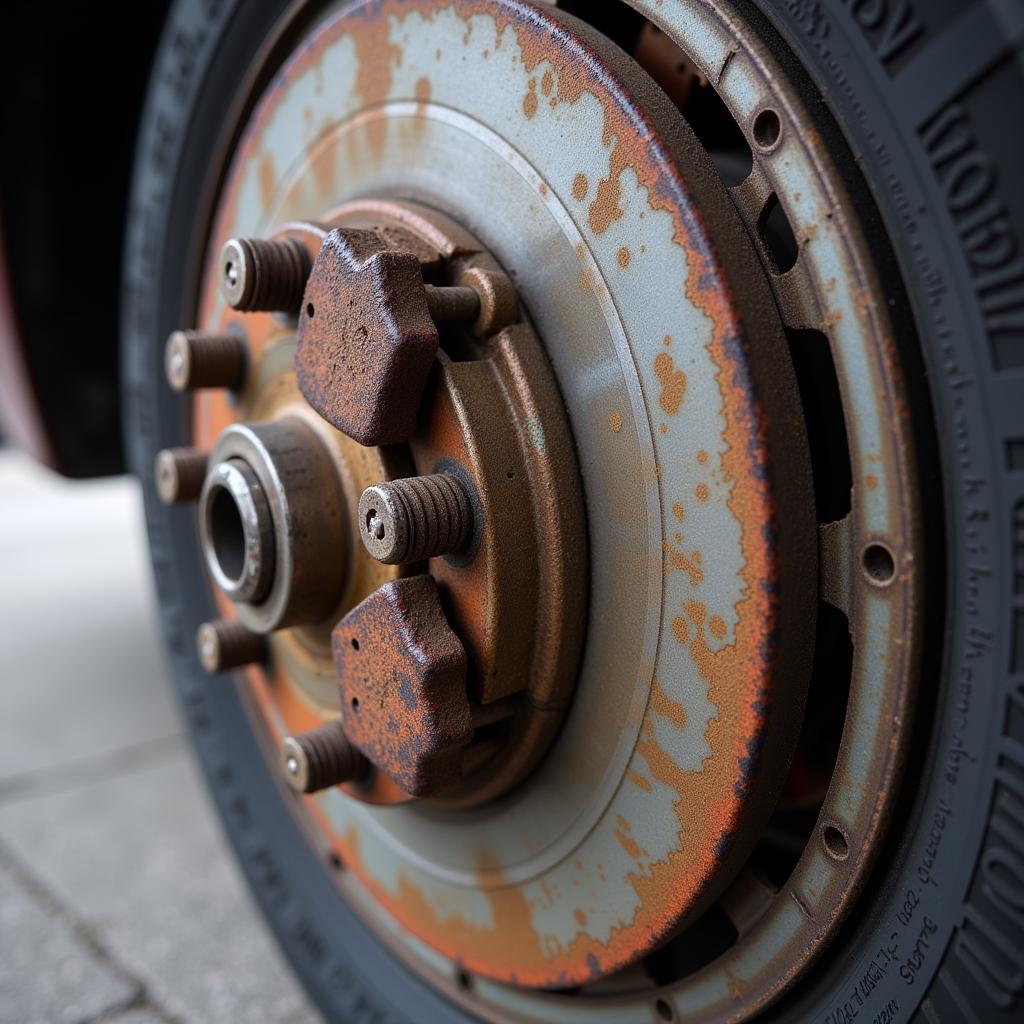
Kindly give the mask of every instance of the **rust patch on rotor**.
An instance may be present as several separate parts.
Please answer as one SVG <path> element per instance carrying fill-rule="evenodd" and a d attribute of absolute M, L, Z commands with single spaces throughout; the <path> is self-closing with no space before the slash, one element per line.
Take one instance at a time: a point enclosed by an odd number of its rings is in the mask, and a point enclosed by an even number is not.
<path fill-rule="evenodd" d="M 654 371 L 661 384 L 661 392 L 659 398 L 659 403 L 664 411 L 671 416 L 677 415 L 681 407 L 686 391 L 687 379 L 684 371 L 675 369 L 673 360 L 671 355 L 663 352 L 656 356 L 654 362 Z"/>

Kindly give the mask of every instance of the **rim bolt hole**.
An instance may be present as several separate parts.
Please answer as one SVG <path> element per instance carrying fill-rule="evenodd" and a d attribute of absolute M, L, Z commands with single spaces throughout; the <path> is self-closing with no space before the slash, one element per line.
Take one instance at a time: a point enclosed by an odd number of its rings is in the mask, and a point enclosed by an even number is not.
<path fill-rule="evenodd" d="M 663 999 L 659 999 L 655 1004 L 656 1011 L 660 1019 L 667 1022 L 672 1022 L 676 1020 L 675 1012 L 673 1007 Z"/>
<path fill-rule="evenodd" d="M 862 553 L 862 564 L 863 570 L 871 583 L 880 586 L 886 586 L 892 583 L 895 577 L 896 571 L 895 559 L 891 551 L 886 545 L 879 543 L 873 543 L 866 546 Z"/>
<path fill-rule="evenodd" d="M 778 113 L 770 108 L 766 108 L 757 115 L 753 124 L 753 132 L 754 140 L 761 149 L 766 151 L 775 147 L 779 141 L 781 134 L 781 124 Z"/>
<path fill-rule="evenodd" d="M 822 841 L 829 856 L 834 860 L 845 861 L 849 855 L 849 844 L 845 833 L 834 825 L 826 825 L 822 831 Z"/>

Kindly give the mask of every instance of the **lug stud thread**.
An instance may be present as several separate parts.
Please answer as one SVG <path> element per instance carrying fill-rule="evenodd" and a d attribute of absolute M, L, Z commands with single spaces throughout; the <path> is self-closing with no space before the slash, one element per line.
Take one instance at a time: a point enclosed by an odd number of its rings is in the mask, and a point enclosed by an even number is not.
<path fill-rule="evenodd" d="M 207 470 L 208 455 L 193 448 L 183 447 L 161 450 L 156 456 L 154 464 L 155 485 L 158 496 L 165 505 L 183 504 L 196 501 L 201 493 Z"/>
<path fill-rule="evenodd" d="M 300 308 L 311 265 L 307 249 L 297 238 L 287 238 L 268 240 L 252 238 L 230 239 L 221 250 L 220 271 L 220 288 L 225 301 L 234 309 L 245 312 L 258 311 L 296 313 Z"/>
<path fill-rule="evenodd" d="M 428 308 L 431 318 L 436 322 L 475 321 L 480 314 L 481 304 L 480 296 L 474 288 L 466 286 L 436 287 L 427 285 L 425 289 Z"/>
<path fill-rule="evenodd" d="M 396 565 L 417 562 L 458 551 L 466 544 L 472 533 L 472 508 L 464 487 L 456 477 L 445 473 L 397 480 L 367 488 L 359 502 L 360 533 L 365 547 L 374 558 L 383 563 Z"/>
<path fill-rule="evenodd" d="M 286 779 L 291 787 L 300 793 L 311 793 L 347 782 L 357 781 L 365 776 L 370 768 L 370 763 L 345 735 L 341 721 L 337 720 L 285 739 L 280 752 L 281 765 Z"/>
<path fill-rule="evenodd" d="M 239 388 L 243 382 L 246 365 L 246 349 L 240 338 L 229 334 L 215 334 L 190 330 L 177 330 L 169 336 L 165 350 L 165 371 L 168 382 L 175 391 L 184 392 L 202 388 Z"/>
<path fill-rule="evenodd" d="M 261 661 L 266 657 L 266 640 L 263 635 L 252 632 L 241 623 L 233 620 L 215 620 L 199 626 L 196 637 L 197 653 L 203 668 L 211 674 L 229 670 Z"/>

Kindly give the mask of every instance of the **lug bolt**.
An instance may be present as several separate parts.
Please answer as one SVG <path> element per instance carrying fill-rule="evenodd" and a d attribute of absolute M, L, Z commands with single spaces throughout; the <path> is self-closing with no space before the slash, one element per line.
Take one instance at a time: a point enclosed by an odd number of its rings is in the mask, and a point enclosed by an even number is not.
<path fill-rule="evenodd" d="M 465 286 L 437 287 L 427 285 L 425 289 L 427 304 L 431 318 L 436 322 L 475 321 L 479 315 L 481 306 L 480 296 L 474 288 Z"/>
<path fill-rule="evenodd" d="M 264 636 L 251 631 L 236 620 L 215 620 L 199 626 L 196 636 L 197 652 L 203 668 L 211 674 L 237 668 L 263 660 L 266 655 L 266 641 Z"/>
<path fill-rule="evenodd" d="M 201 492 L 206 474 L 208 455 L 188 447 L 162 449 L 156 456 L 154 466 L 155 484 L 158 496 L 165 505 L 181 504 L 196 501 Z"/>
<path fill-rule="evenodd" d="M 285 739 L 280 750 L 280 761 L 286 779 L 291 787 L 301 793 L 311 793 L 344 783 L 361 779 L 369 772 L 370 763 L 345 735 L 341 721 L 337 720 Z"/>
<path fill-rule="evenodd" d="M 250 238 L 231 239 L 222 247 L 220 263 L 220 288 L 225 301 L 233 308 L 240 311 L 261 311 L 295 313 L 299 310 L 311 265 L 308 253 L 303 243 L 294 237 L 269 240 Z"/>
<path fill-rule="evenodd" d="M 177 330 L 169 336 L 165 350 L 165 371 L 168 382 L 175 391 L 182 392 L 203 388 L 239 388 L 243 381 L 246 364 L 246 349 L 241 339 L 231 334 L 215 334 L 190 330 Z"/>
<path fill-rule="evenodd" d="M 361 538 L 368 552 L 381 563 L 396 565 L 417 562 L 457 551 L 465 545 L 472 533 L 472 508 L 464 487 L 456 477 L 444 473 L 396 480 L 367 488 L 361 496 L 358 511 Z"/>

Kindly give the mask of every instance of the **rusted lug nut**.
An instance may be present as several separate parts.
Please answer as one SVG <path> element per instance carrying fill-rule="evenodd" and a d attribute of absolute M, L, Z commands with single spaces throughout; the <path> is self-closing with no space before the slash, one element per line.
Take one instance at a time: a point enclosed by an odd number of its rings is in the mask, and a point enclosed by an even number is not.
<path fill-rule="evenodd" d="M 234 620 L 215 620 L 199 626 L 196 636 L 197 653 L 203 668 L 211 674 L 229 670 L 265 660 L 266 655 L 266 641 L 263 636 L 252 632 L 241 623 Z"/>
<path fill-rule="evenodd" d="M 155 485 L 158 496 L 165 505 L 183 504 L 196 501 L 201 493 L 207 469 L 208 455 L 193 448 L 183 447 L 161 450 L 156 456 L 154 466 Z"/>
<path fill-rule="evenodd" d="M 472 507 L 464 486 L 456 477 L 444 473 L 401 479 L 367 488 L 361 496 L 358 511 L 361 538 L 368 552 L 381 563 L 393 565 L 408 564 L 455 552 L 465 546 L 471 535 L 473 526 Z"/>
<path fill-rule="evenodd" d="M 431 317 L 435 322 L 475 321 L 479 315 L 481 307 L 480 295 L 471 287 L 462 286 L 450 287 L 437 287 L 426 285 L 425 290 L 428 309 Z"/>
<path fill-rule="evenodd" d="M 203 388 L 239 388 L 244 380 L 246 365 L 246 347 L 239 337 L 229 334 L 218 334 L 189 330 L 177 330 L 170 335 L 165 348 L 165 373 L 169 384 L 177 393 Z"/>
<path fill-rule="evenodd" d="M 220 290 L 227 304 L 238 311 L 259 311 L 297 313 L 300 307 L 311 265 L 306 247 L 296 238 L 287 237 L 273 240 L 242 238 L 229 240 L 222 249 L 220 263 Z"/>
<path fill-rule="evenodd" d="M 286 779 L 291 787 L 301 793 L 311 793 L 344 783 L 361 780 L 370 769 L 370 761 L 347 739 L 340 719 L 285 739 L 280 750 L 280 762 Z"/>

